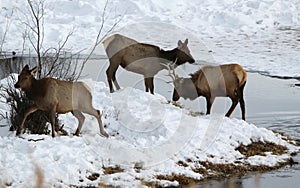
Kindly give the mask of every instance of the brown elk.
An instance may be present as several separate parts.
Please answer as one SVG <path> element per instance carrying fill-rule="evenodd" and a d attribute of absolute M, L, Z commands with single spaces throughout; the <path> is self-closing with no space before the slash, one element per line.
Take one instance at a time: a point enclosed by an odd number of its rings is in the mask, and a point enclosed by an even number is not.
<path fill-rule="evenodd" d="M 23 117 L 22 121 L 17 130 L 17 135 L 20 134 L 27 116 L 37 110 L 41 110 L 49 112 L 52 130 L 52 137 L 55 137 L 54 129 L 55 127 L 55 113 L 60 113 L 61 114 L 71 112 L 78 120 L 78 126 L 75 135 L 79 135 L 81 129 L 85 119 L 84 115 L 81 113 L 86 113 L 91 115 L 95 117 L 98 121 L 100 131 L 103 136 L 108 137 L 108 135 L 105 131 L 102 123 L 100 111 L 93 108 L 92 103 L 92 95 L 90 90 L 88 86 L 82 82 L 74 82 L 58 80 L 53 78 L 43 78 L 38 80 L 33 77 L 34 73 L 39 69 L 36 67 L 30 70 L 27 64 L 23 69 L 18 77 L 18 81 L 15 85 L 16 88 L 21 88 L 25 93 L 28 98 L 33 101 L 33 105 L 26 110 Z"/>
<path fill-rule="evenodd" d="M 232 100 L 232 104 L 226 115 L 228 118 L 232 113 L 239 102 L 242 113 L 242 119 L 245 120 L 245 104 L 243 95 L 246 82 L 247 78 L 247 73 L 240 65 L 236 64 L 229 64 L 217 66 L 206 66 L 202 68 L 193 74 L 191 74 L 191 78 L 181 78 L 176 75 L 175 76 L 174 67 L 169 64 L 169 74 L 172 78 L 174 85 L 173 97 L 173 101 L 178 101 L 180 97 L 193 100 L 200 96 L 205 96 L 207 105 L 207 110 L 206 114 L 210 114 L 211 108 L 214 101 L 216 97 L 228 97 Z"/>
<path fill-rule="evenodd" d="M 190 51 L 187 45 L 189 40 L 187 38 L 184 43 L 180 39 L 178 42 L 178 46 L 174 49 L 165 51 L 156 46 L 150 44 L 140 43 L 134 40 L 119 34 L 115 34 L 105 39 L 103 43 L 107 54 L 109 59 L 110 64 L 106 72 L 109 86 L 110 92 L 114 92 L 112 81 L 118 91 L 120 88 L 115 75 L 117 70 L 120 65 L 127 70 L 133 72 L 144 75 L 144 82 L 147 93 L 150 89 L 150 93 L 154 94 L 154 76 L 161 70 L 165 68 L 162 64 L 166 64 L 171 61 L 173 61 L 177 58 L 176 65 L 180 65 L 186 63 L 186 62 L 193 63 L 195 62 L 194 58 L 191 56 Z"/>

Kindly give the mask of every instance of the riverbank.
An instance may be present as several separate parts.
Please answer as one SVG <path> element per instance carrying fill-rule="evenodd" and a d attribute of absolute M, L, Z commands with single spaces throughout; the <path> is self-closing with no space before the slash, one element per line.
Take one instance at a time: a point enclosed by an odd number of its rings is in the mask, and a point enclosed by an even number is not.
<path fill-rule="evenodd" d="M 35 171 L 35 165 L 39 166 L 43 173 L 45 186 L 59 186 L 63 187 L 76 186 L 97 186 L 101 185 L 116 186 L 126 186 L 135 187 L 143 185 L 164 186 L 178 186 L 213 178 L 225 178 L 229 175 L 244 174 L 255 171 L 272 170 L 293 163 L 293 157 L 300 149 L 296 142 L 272 131 L 235 118 L 226 118 L 221 114 L 214 112 L 209 116 L 197 116 L 191 114 L 189 110 L 180 108 L 169 103 L 167 99 L 159 94 L 153 95 L 137 89 L 127 87 L 111 95 L 105 83 L 88 79 L 83 80 L 92 88 L 94 97 L 94 106 L 102 111 L 105 128 L 111 137 L 107 139 L 98 135 L 99 129 L 91 117 L 87 117 L 80 137 L 70 136 L 59 136 L 53 139 L 48 135 L 40 135 L 24 134 L 20 137 L 15 137 L 14 133 L 7 131 L 7 134 L 0 137 L 1 163 L 1 184 L 14 186 L 35 185 L 35 179 L 31 178 Z M 71 135 L 77 127 L 76 119 L 70 114 L 59 116 L 66 130 Z M 3 133 L 7 127 L 2 127 L 1 132 Z M 6 106 L 1 106 L 1 110 L 5 110 Z M 5 80 L 1 84 L 5 87 Z"/>
<path fill-rule="evenodd" d="M 298 165 L 299 163 L 293 160 L 292 156 L 298 155 L 298 151 L 294 153 L 291 153 L 291 158 L 285 161 L 281 162 L 275 166 L 262 165 L 228 164 L 216 164 L 206 161 L 199 161 L 198 163 L 202 165 L 202 167 L 193 169 L 194 172 L 202 174 L 203 178 L 201 180 L 188 177 L 184 175 L 179 175 L 173 174 L 169 176 L 158 176 L 158 179 L 163 180 L 174 181 L 178 181 L 180 186 L 184 186 L 191 187 L 196 185 L 200 185 L 204 186 L 211 183 L 209 182 L 213 180 L 220 181 L 224 181 L 231 178 L 241 178 L 251 173 L 263 173 L 277 170 L 286 166 Z M 249 157 L 254 156 L 266 156 L 266 153 L 269 152 L 275 155 L 281 155 L 286 154 L 286 148 L 282 146 L 271 143 L 254 142 L 246 146 L 242 145 L 237 148 L 237 150 L 249 158 Z M 188 160 L 184 162 L 182 161 L 178 162 L 179 166 L 187 167 L 190 165 L 187 163 L 195 163 L 195 161 Z M 152 187 L 159 187 L 160 185 L 153 182 L 145 182 L 145 185 Z M 290 140 L 300 147 L 300 140 Z"/>

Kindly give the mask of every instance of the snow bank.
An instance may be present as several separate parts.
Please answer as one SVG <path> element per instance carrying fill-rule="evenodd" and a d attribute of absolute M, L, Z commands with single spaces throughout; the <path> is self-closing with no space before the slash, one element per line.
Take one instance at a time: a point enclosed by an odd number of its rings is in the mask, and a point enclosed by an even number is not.
<path fill-rule="evenodd" d="M 249 71 L 263 72 L 265 74 L 273 76 L 299 78 L 300 67 L 298 63 L 299 56 L 299 29 L 300 21 L 299 16 L 300 2 L 296 0 L 287 1 L 283 0 L 258 0 L 242 1 L 238 0 L 222 1 L 218 0 L 206 1 L 192 0 L 188 1 L 178 0 L 171 1 L 149 0 L 114 0 L 108 2 L 104 31 L 108 30 L 119 17 L 123 18 L 114 31 L 133 36 L 142 35 L 141 42 L 154 42 L 163 47 L 172 48 L 170 44 L 188 36 L 191 32 L 198 39 L 189 43 L 196 48 L 191 53 L 200 61 L 206 61 L 205 63 L 215 63 L 219 64 L 230 63 L 240 63 Z M 73 30 L 73 34 L 64 48 L 68 51 L 77 52 L 83 50 L 86 54 L 94 43 L 101 21 L 102 13 L 105 1 L 81 0 L 77 1 L 61 0 L 50 0 L 45 2 L 45 34 L 43 48 L 56 47 Z M 25 0 L 1 0 L 0 5 L 0 38 L 4 38 L 6 26 L 10 26 L 2 47 L 7 51 L 22 51 L 24 26 L 21 22 L 29 19 L 25 17 L 30 13 L 23 7 L 28 7 Z M 201 53 L 203 44 L 208 49 L 203 52 L 207 55 L 214 57 L 208 61 Z M 94 53 L 98 54 L 106 54 L 100 46 Z M 165 24 L 176 26 L 176 29 L 168 30 Z M 26 49 L 32 48 L 28 40 L 25 44 Z M 134 25 L 138 25 L 134 31 L 129 31 Z M 144 23 L 148 24 L 147 29 L 143 30 Z M 172 40 L 166 40 L 169 36 L 173 36 Z M 179 28 L 185 31 L 178 33 Z"/>
<path fill-rule="evenodd" d="M 293 146 L 282 139 L 280 135 L 275 134 L 271 131 L 240 120 L 226 118 L 222 115 L 200 116 L 191 116 L 189 112 L 169 104 L 165 98 L 157 94 L 153 95 L 131 88 L 126 88 L 111 94 L 103 82 L 96 82 L 92 80 L 84 80 L 93 90 L 93 105 L 102 111 L 103 122 L 110 137 L 106 139 L 100 135 L 97 121 L 91 116 L 87 116 L 80 137 L 72 136 L 77 126 L 75 119 L 71 114 L 60 115 L 60 119 L 71 136 L 58 136 L 54 138 L 48 135 L 31 135 L 25 134 L 20 137 L 15 137 L 15 133 L 9 132 L 7 126 L 0 129 L 0 133 L 7 133 L 0 137 L 0 185 L 10 185 L 14 187 L 35 186 L 35 172 L 36 166 L 41 167 L 44 177 L 44 186 L 54 186 L 69 187 L 70 185 L 85 186 L 102 184 L 116 186 L 120 185 L 130 187 L 140 186 L 147 182 L 155 182 L 163 186 L 178 185 L 178 181 L 157 180 L 158 175 L 169 176 L 173 174 L 182 175 L 199 180 L 204 177 L 202 173 L 197 173 L 193 169 L 201 167 L 200 161 L 207 161 L 216 164 L 225 164 L 264 165 L 273 166 L 290 158 L 290 154 L 276 155 L 255 156 L 248 158 L 235 149 L 241 144 L 247 145 L 255 141 L 270 142 L 288 147 L 288 153 L 299 151 L 299 147 Z M 111 173 L 107 172 L 108 167 L 112 169 L 118 168 L 122 169 Z M 8 110 L 4 102 L 0 106 L 0 110 Z M 189 165 L 181 165 L 179 161 L 189 161 Z M 8 81 L 4 79 L 0 84 L 5 85 Z"/>
<path fill-rule="evenodd" d="M 214 0 L 209 2 L 204 1 L 192 0 L 188 1 L 176 0 L 171 2 L 155 0 L 150 0 L 146 2 L 142 0 L 113 0 L 108 3 L 105 27 L 109 27 L 114 23 L 116 16 L 122 15 L 122 21 L 119 28 L 135 23 L 152 22 L 163 23 L 167 23 L 181 27 L 193 32 L 201 38 L 207 36 L 214 37 L 230 35 L 234 33 L 238 38 L 237 34 L 251 34 L 263 30 L 277 28 L 294 28 L 299 26 L 300 22 L 298 12 L 300 4 L 297 0 L 287 1 L 282 0 L 272 1 L 267 0 L 261 1 L 254 0 L 248 1 L 241 1 L 237 0 L 225 1 Z M 83 47 L 89 48 L 95 38 L 99 25 L 105 1 L 79 0 L 81 1 L 55 0 L 45 1 L 45 43 L 51 47 L 56 46 L 61 39 L 74 28 L 75 32 L 68 46 L 81 51 Z M 5 28 L 6 21 L 10 23 L 9 31 L 5 45 L 9 48 L 13 49 L 22 44 L 22 37 L 18 40 L 15 35 L 22 35 L 20 22 L 27 19 L 25 15 L 28 11 L 23 7 L 27 7 L 27 2 L 22 0 L 2 0 L 0 6 L 2 10 L 0 15 L 1 19 L 0 24 Z"/>

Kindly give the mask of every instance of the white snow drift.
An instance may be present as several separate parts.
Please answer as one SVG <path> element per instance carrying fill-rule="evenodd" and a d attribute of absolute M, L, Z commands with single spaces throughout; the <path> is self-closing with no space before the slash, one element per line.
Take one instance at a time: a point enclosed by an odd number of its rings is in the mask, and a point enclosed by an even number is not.
<path fill-rule="evenodd" d="M 183 174 L 188 177 L 199 179 L 203 178 L 202 174 L 195 173 L 192 169 L 201 166 L 200 161 L 207 161 L 217 164 L 221 163 L 230 164 L 237 162 L 241 164 L 262 165 L 273 166 L 290 158 L 289 154 L 276 156 L 269 153 L 265 156 L 254 156 L 246 159 L 240 152 L 235 150 L 240 144 L 248 145 L 254 141 L 270 142 L 289 147 L 289 153 L 298 151 L 300 149 L 283 140 L 280 135 L 275 134 L 271 131 L 240 120 L 226 118 L 222 115 L 202 116 L 191 116 L 189 112 L 169 104 L 166 98 L 159 95 L 152 95 L 133 88 L 125 88 L 111 95 L 104 83 L 90 80 L 83 80 L 93 89 L 94 107 L 101 109 L 106 130 L 111 137 L 105 138 L 100 135 L 97 122 L 92 116 L 88 116 L 82 130 L 80 137 L 72 136 L 77 126 L 77 122 L 71 114 L 61 115 L 60 119 L 71 136 L 58 136 L 54 138 L 48 135 L 38 135 L 24 134 L 20 137 L 16 137 L 14 132 L 8 132 L 8 126 L 1 128 L 0 147 L 0 185 L 25 186 L 35 186 L 35 166 L 41 167 L 43 173 L 45 186 L 56 186 L 69 187 L 69 185 L 96 185 L 100 182 L 110 185 L 135 186 L 142 185 L 142 181 L 157 182 L 162 185 L 178 185 L 178 182 L 156 180 L 157 175 Z M 112 174 L 104 174 L 104 167 L 119 167 L 125 171 Z M 187 167 L 179 166 L 177 161 L 184 161 L 188 159 L 194 162 Z M 93 181 L 87 178 L 94 173 L 101 175 Z M 7 105 L 3 102 L 0 106 L 1 111 L 8 111 Z M 1 81 L 2 86 L 7 85 L 7 78 Z M 134 168 L 139 166 L 139 172 Z"/>

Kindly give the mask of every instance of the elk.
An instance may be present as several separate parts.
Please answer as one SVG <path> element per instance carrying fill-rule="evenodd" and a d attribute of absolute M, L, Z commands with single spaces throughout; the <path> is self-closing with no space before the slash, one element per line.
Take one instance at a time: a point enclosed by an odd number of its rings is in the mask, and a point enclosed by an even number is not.
<path fill-rule="evenodd" d="M 109 86 L 111 94 L 114 91 L 112 83 L 113 82 L 117 90 L 121 89 L 115 77 L 117 69 L 120 65 L 127 70 L 136 73 L 144 75 L 144 81 L 146 92 L 150 91 L 154 95 L 154 76 L 161 70 L 165 68 L 162 64 L 166 64 L 171 61 L 173 61 L 177 58 L 176 66 L 186 63 L 186 62 L 193 63 L 195 62 L 194 58 L 191 56 L 190 51 L 187 45 L 188 43 L 188 38 L 183 43 L 180 39 L 178 42 L 178 46 L 171 50 L 163 50 L 156 46 L 150 44 L 140 43 L 130 38 L 123 36 L 119 34 L 114 34 L 104 40 L 103 44 L 105 48 L 106 53 L 109 59 L 109 66 L 106 72 Z"/>
<path fill-rule="evenodd" d="M 168 64 L 169 75 L 172 79 L 174 84 L 174 88 L 172 100 L 174 101 L 178 101 L 180 97 L 187 99 L 193 100 L 201 96 L 205 97 L 207 105 L 207 109 L 206 114 L 210 114 L 212 105 L 216 97 L 228 97 L 232 100 L 232 104 L 225 116 L 229 118 L 235 108 L 239 102 L 242 113 L 242 119 L 245 120 L 245 104 L 243 95 L 245 84 L 246 86 L 247 75 L 246 71 L 238 64 L 228 64 L 217 66 L 205 66 L 193 74 L 192 73 L 190 78 L 184 78 L 178 77 L 175 73 L 173 64 Z"/>
<path fill-rule="evenodd" d="M 53 78 L 43 78 L 39 80 L 35 79 L 33 75 L 37 72 L 38 68 L 36 67 L 30 70 L 28 65 L 26 65 L 18 76 L 18 80 L 16 84 L 15 83 L 15 88 L 20 88 L 33 103 L 33 105 L 26 110 L 20 125 L 19 126 L 16 134 L 19 135 L 20 134 L 26 119 L 28 115 L 29 115 L 37 110 L 41 110 L 49 112 L 52 131 L 52 137 L 55 137 L 55 114 L 57 113 L 62 114 L 70 112 L 78 119 L 78 126 L 75 135 L 79 135 L 81 129 L 85 119 L 85 116 L 81 113 L 86 113 L 95 117 L 98 121 L 100 132 L 103 136 L 108 137 L 108 135 L 105 131 L 102 123 L 100 111 L 92 107 L 92 95 L 90 89 L 87 85 L 82 82 L 75 82 L 58 80 Z"/>

